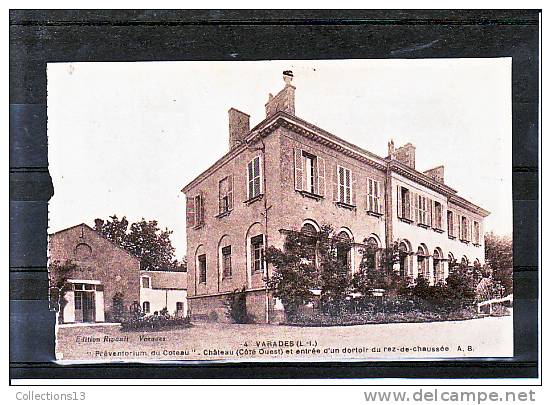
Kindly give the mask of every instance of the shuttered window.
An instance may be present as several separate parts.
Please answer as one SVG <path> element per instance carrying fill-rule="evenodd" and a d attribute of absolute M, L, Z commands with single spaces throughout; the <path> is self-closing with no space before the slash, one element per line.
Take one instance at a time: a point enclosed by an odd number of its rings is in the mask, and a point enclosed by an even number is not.
<path fill-rule="evenodd" d="M 261 157 L 257 156 L 249 162 L 247 167 L 248 189 L 248 199 L 256 197 L 262 194 L 263 190 L 262 180 L 262 176 Z"/>
<path fill-rule="evenodd" d="M 314 155 L 301 149 L 294 149 L 294 161 L 295 189 L 298 191 L 305 191 L 305 192 L 321 196 L 325 196 L 325 159 L 319 156 Z"/>
<path fill-rule="evenodd" d="M 350 170 L 346 168 L 341 166 L 337 166 L 338 186 L 338 201 L 342 203 L 351 205 L 353 204 L 352 197 L 352 174 Z"/>
<path fill-rule="evenodd" d="M 229 176 L 219 181 L 219 214 L 223 214 L 228 212 L 233 209 L 233 180 L 232 176 Z"/>
<path fill-rule="evenodd" d="M 202 192 L 193 197 L 186 197 L 186 224 L 188 228 L 199 227 L 204 225 L 205 212 L 204 203 L 204 197 Z"/>
<path fill-rule="evenodd" d="M 398 217 L 402 219 L 412 220 L 411 199 L 410 197 L 411 195 L 410 191 L 406 187 L 398 186 L 398 194 L 397 198 L 398 202 L 397 207 L 398 205 Z"/>
<path fill-rule="evenodd" d="M 367 187 L 367 211 L 375 213 L 382 213 L 381 200 L 381 190 L 380 181 L 378 181 L 368 178 Z"/>

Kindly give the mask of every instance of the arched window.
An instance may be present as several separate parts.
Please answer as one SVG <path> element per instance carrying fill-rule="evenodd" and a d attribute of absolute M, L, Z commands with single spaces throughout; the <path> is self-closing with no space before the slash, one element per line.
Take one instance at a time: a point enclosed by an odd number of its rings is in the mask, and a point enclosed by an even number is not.
<path fill-rule="evenodd" d="M 251 277 L 254 274 L 263 274 L 266 266 L 264 257 L 265 243 L 264 227 L 258 222 L 250 226 L 247 233 L 247 263 L 248 273 Z"/>
<path fill-rule="evenodd" d="M 148 313 L 150 313 L 150 302 L 148 301 L 144 301 L 142 305 L 143 312 L 147 314 Z"/>
<path fill-rule="evenodd" d="M 399 261 L 400 277 L 403 278 L 410 276 L 411 272 L 409 264 L 409 256 L 411 252 L 411 248 L 408 241 L 405 240 L 400 242 L 398 250 L 399 250 Z"/>
<path fill-rule="evenodd" d="M 364 241 L 365 245 L 365 257 L 367 269 L 377 269 L 378 260 L 377 259 L 379 247 L 379 243 L 375 237 L 370 237 Z"/>
<path fill-rule="evenodd" d="M 464 266 L 468 266 L 469 262 L 468 258 L 464 255 L 465 256 L 462 256 L 461 260 L 461 264 Z"/>
<path fill-rule="evenodd" d="M 455 257 L 453 254 L 454 253 L 449 252 L 448 255 L 448 271 L 451 272 L 456 268 L 457 264 Z"/>
<path fill-rule="evenodd" d="M 318 229 L 311 223 L 305 222 L 302 227 L 300 231 L 303 237 L 301 239 L 304 243 L 304 249 L 305 255 L 304 259 L 308 260 L 311 263 L 315 263 L 316 259 L 317 243 L 317 239 Z"/>
<path fill-rule="evenodd" d="M 433 268 L 435 280 L 435 283 L 444 283 L 445 279 L 444 278 L 444 261 L 443 254 L 440 248 L 436 248 L 433 253 Z"/>
<path fill-rule="evenodd" d="M 481 267 L 480 260 L 477 258 L 476 258 L 473 263 L 473 265 L 475 268 L 479 268 Z"/>
<path fill-rule="evenodd" d="M 196 253 L 195 263 L 196 267 L 196 275 L 197 283 L 201 284 L 202 283 L 206 283 L 207 279 L 207 260 L 204 247 L 205 246 L 201 245 L 197 248 Z"/>
<path fill-rule="evenodd" d="M 430 273 L 428 263 L 429 262 L 428 257 L 428 252 L 425 245 L 421 244 L 417 250 L 417 264 L 418 276 L 422 276 L 425 280 L 430 281 Z"/>
<path fill-rule="evenodd" d="M 220 240 L 218 246 L 218 266 L 219 276 L 221 275 L 222 279 L 230 278 L 232 275 L 232 247 L 230 239 L 228 235 L 224 235 Z"/>
<path fill-rule="evenodd" d="M 351 267 L 351 243 L 352 241 L 349 235 L 346 231 L 341 231 L 338 235 L 337 254 L 337 258 L 343 269 L 346 269 L 346 271 L 350 271 Z"/>

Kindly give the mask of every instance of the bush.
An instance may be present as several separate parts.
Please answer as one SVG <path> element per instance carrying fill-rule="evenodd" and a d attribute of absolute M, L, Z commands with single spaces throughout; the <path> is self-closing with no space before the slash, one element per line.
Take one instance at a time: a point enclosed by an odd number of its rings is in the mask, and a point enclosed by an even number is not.
<path fill-rule="evenodd" d="M 227 311 L 229 317 L 234 323 L 243 324 L 252 323 L 253 319 L 251 315 L 247 312 L 246 303 L 246 296 L 245 287 L 243 287 L 242 290 L 236 290 L 228 296 L 226 303 Z"/>
<path fill-rule="evenodd" d="M 162 314 L 156 315 L 150 315 L 144 316 L 141 313 L 135 312 L 121 322 L 121 331 L 157 331 L 186 328 L 191 327 L 191 323 L 189 317 L 173 317 L 168 314 L 168 311 L 161 311 Z"/>
<path fill-rule="evenodd" d="M 477 318 L 476 310 L 472 307 L 461 307 L 454 309 L 437 308 L 431 303 L 416 297 L 406 298 L 402 297 L 382 298 L 371 297 L 358 300 L 350 305 L 349 310 L 334 316 L 319 312 L 298 314 L 289 324 L 299 326 L 344 326 L 366 324 L 409 323 L 464 320 Z M 356 305 L 356 311 L 351 309 Z"/>

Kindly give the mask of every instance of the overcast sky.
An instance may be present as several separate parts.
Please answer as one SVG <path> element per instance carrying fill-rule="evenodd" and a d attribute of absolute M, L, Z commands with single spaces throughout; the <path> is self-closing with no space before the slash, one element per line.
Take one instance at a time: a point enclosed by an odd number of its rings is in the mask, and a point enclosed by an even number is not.
<path fill-rule="evenodd" d="M 191 62 L 87 63 L 48 64 L 48 116 L 49 162 L 55 193 L 50 203 L 49 231 L 53 232 L 83 222 L 93 225 L 95 217 L 105 218 L 115 213 L 130 220 L 157 219 L 161 225 L 174 231 L 172 240 L 180 259 L 185 253 L 185 204 L 180 189 L 228 151 L 227 110 L 234 107 L 251 115 L 251 127 L 265 118 L 264 106 L 270 92 L 275 94 L 283 87 L 282 70 L 293 69 L 296 89 L 296 115 L 355 144 L 385 157 L 388 139 L 393 138 L 397 146 L 410 142 L 416 146 L 416 166 L 421 171 L 443 164 L 447 184 L 459 191 L 460 195 L 493 212 L 485 221 L 485 230 L 503 234 L 512 232 L 511 171 L 511 58 L 488 59 L 360 60 L 323 61 Z"/>

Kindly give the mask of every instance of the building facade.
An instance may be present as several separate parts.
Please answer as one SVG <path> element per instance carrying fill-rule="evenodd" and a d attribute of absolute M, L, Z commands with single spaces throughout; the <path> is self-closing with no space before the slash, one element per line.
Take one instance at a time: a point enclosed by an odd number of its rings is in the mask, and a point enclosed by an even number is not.
<path fill-rule="evenodd" d="M 127 308 L 133 304 L 138 304 L 140 299 L 139 277 L 140 271 L 140 263 L 139 259 L 119 247 L 85 224 L 81 224 L 60 231 L 50 235 L 49 242 L 49 253 L 50 271 L 55 271 L 55 267 L 50 264 L 55 262 L 62 264 L 71 260 L 76 266 L 67 277 L 68 290 L 65 294 L 66 303 L 63 310 L 63 323 L 82 323 L 109 322 L 113 320 L 113 313 L 115 297 L 121 297 L 123 306 Z"/>
<path fill-rule="evenodd" d="M 411 143 L 396 149 L 391 141 L 388 146 L 388 156 L 380 157 L 297 117 L 295 113 L 295 87 L 291 84 L 292 74 L 284 72 L 285 87 L 275 96 L 270 95 L 266 106 L 266 118 L 251 130 L 248 115 L 233 108 L 229 110 L 229 152 L 182 189 L 186 196 L 187 253 L 188 261 L 188 299 L 192 318 L 220 319 L 225 317 L 225 303 L 229 293 L 244 288 L 247 293 L 247 309 L 257 322 L 269 322 L 280 307 L 266 287 L 265 280 L 273 271 L 264 262 L 264 250 L 266 246 L 282 247 L 287 230 L 319 230 L 322 224 L 331 224 L 339 236 L 351 240 L 352 247 L 347 259 L 351 272 L 357 271 L 361 257 L 361 248 L 367 244 L 380 249 L 398 241 L 401 253 L 397 271 L 413 279 L 421 274 L 434 284 L 447 278 L 449 260 L 484 261 L 483 220 L 489 212 L 458 196 L 457 191 L 444 184 L 444 170 L 442 166 L 423 172 L 415 170 L 415 148 Z"/>
<path fill-rule="evenodd" d="M 144 314 L 158 314 L 165 308 L 171 316 L 183 317 L 187 316 L 188 309 L 187 306 L 187 272 L 161 271 L 140 271 L 140 303 Z"/>

